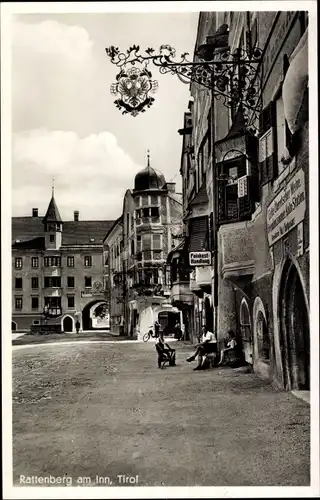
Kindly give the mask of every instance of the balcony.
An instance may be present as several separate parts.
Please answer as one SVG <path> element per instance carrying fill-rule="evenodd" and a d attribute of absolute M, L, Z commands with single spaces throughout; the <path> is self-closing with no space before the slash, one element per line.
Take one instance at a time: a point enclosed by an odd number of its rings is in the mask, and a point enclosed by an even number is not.
<path fill-rule="evenodd" d="M 153 284 L 139 283 L 133 285 L 129 290 L 129 300 L 134 300 L 141 296 L 146 297 L 162 297 L 169 296 L 170 292 L 169 288 L 165 285 L 161 284 Z"/>
<path fill-rule="evenodd" d="M 170 296 L 171 301 L 172 305 L 182 308 L 188 306 L 192 306 L 193 302 L 193 295 L 190 289 L 190 281 L 179 281 L 173 283 L 171 287 Z"/>
<path fill-rule="evenodd" d="M 61 287 L 45 287 L 44 290 L 46 296 L 51 297 L 61 297 L 62 289 Z"/>

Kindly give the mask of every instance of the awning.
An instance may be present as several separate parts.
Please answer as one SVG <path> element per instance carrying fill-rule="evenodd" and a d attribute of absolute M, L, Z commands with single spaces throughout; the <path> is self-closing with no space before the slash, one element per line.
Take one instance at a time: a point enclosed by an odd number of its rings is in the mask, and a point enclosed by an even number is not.
<path fill-rule="evenodd" d="M 300 129 L 303 123 L 306 109 L 305 109 L 308 104 L 307 99 L 308 77 L 308 31 L 307 29 L 290 58 L 290 65 L 287 71 L 283 85 L 282 90 L 285 117 L 287 121 L 290 132 L 293 134 Z"/>

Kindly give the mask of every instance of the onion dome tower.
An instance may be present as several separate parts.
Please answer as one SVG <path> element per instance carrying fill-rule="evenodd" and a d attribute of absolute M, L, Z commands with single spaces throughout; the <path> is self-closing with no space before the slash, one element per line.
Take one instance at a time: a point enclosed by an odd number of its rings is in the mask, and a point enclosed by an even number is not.
<path fill-rule="evenodd" d="M 136 174 L 134 181 L 134 191 L 157 190 L 163 188 L 166 182 L 164 177 L 162 173 L 158 172 L 150 166 L 150 153 L 148 149 L 147 158 L 147 166 L 142 170 Z"/>

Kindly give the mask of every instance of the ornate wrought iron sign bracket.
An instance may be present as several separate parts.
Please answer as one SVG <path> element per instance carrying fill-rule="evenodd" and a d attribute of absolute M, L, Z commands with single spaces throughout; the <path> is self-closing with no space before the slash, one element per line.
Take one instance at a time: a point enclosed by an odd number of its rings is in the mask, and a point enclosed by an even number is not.
<path fill-rule="evenodd" d="M 139 46 L 134 45 L 125 52 L 120 52 L 119 48 L 112 46 L 105 49 L 112 63 L 121 69 L 116 78 L 116 82 L 111 85 L 111 93 L 118 98 L 114 102 L 123 114 L 130 114 L 134 117 L 143 112 L 153 104 L 154 98 L 149 94 L 154 94 L 158 87 L 158 82 L 152 79 L 152 74 L 149 68 L 150 63 L 158 67 L 161 74 L 175 74 L 184 84 L 192 82 L 211 90 L 214 98 L 221 100 L 227 108 L 237 108 L 241 103 L 244 117 L 247 121 L 256 115 L 261 100 L 260 83 L 258 72 L 262 51 L 257 48 L 249 53 L 243 49 L 238 49 L 231 53 L 229 46 L 217 48 L 209 43 L 200 47 L 197 54 L 200 60 L 191 62 L 187 59 L 188 53 L 182 54 L 180 60 L 176 61 L 176 50 L 169 45 L 162 45 L 157 54 L 153 48 L 148 48 L 141 54 Z"/>

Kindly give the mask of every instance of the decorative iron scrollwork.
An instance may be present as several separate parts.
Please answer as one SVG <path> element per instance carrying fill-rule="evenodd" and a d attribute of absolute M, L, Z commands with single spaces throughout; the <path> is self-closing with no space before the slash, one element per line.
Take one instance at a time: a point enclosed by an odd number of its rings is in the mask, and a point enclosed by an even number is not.
<path fill-rule="evenodd" d="M 119 48 L 112 46 L 105 49 L 112 63 L 121 69 L 116 78 L 118 82 L 111 85 L 111 94 L 121 96 L 114 102 L 119 109 L 124 109 L 122 114 L 129 113 L 135 117 L 153 104 L 154 99 L 148 95 L 157 91 L 158 83 L 152 79 L 152 75 L 147 66 L 151 63 L 158 67 L 161 74 L 174 74 L 184 83 L 195 83 L 212 90 L 213 96 L 222 101 L 227 108 L 237 107 L 241 104 L 244 111 L 244 117 L 248 122 L 257 111 L 261 98 L 261 86 L 258 71 L 258 66 L 261 60 L 262 51 L 256 47 L 250 54 L 241 48 L 232 51 L 227 47 L 213 53 L 214 59 L 191 62 L 187 59 L 188 53 L 183 53 L 179 61 L 175 60 L 176 52 L 174 48 L 169 45 L 161 45 L 157 54 L 153 48 L 148 48 L 141 54 L 139 46 L 134 45 L 125 52 L 120 52 Z"/>

